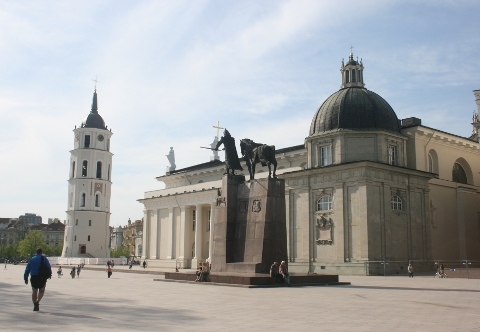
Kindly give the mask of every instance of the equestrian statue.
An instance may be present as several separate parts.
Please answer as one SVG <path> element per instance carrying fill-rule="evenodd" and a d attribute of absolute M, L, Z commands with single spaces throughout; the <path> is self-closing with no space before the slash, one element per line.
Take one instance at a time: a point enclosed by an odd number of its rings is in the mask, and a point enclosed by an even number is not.
<path fill-rule="evenodd" d="M 275 156 L 275 146 L 258 143 L 256 143 L 252 140 L 246 138 L 241 140 L 240 141 L 241 153 L 245 160 L 250 174 L 250 180 L 254 180 L 255 170 L 255 165 L 260 162 L 264 166 L 268 166 L 269 172 L 269 178 L 272 178 L 271 164 L 274 166 L 273 173 L 273 178 L 277 178 L 276 177 L 277 162 Z"/>

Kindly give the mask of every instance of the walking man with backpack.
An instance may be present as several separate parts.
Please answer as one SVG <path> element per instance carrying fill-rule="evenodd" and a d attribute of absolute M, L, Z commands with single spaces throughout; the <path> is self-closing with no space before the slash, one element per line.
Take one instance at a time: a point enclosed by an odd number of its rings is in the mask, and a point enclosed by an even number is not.
<path fill-rule="evenodd" d="M 32 289 L 32 299 L 34 306 L 33 311 L 39 311 L 39 303 L 43 297 L 45 292 L 46 283 L 47 279 L 50 279 L 52 275 L 51 266 L 47 258 L 42 255 L 42 249 L 38 248 L 35 255 L 29 261 L 26 267 L 24 275 L 24 279 L 26 286 L 28 283 L 28 277 L 30 274 L 30 281 Z"/>

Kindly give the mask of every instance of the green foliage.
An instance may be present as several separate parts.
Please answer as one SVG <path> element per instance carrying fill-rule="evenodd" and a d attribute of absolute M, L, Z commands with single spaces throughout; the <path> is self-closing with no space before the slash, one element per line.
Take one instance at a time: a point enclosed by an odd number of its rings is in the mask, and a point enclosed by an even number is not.
<path fill-rule="evenodd" d="M 17 245 L 15 244 L 9 244 L 11 245 L 0 246 L 0 257 L 9 259 L 9 260 L 19 257 Z"/>
<path fill-rule="evenodd" d="M 118 258 L 122 256 L 128 257 L 129 255 L 129 251 L 127 247 L 126 246 L 122 246 L 116 249 L 112 249 L 110 252 L 110 257 L 114 258 Z"/>
<path fill-rule="evenodd" d="M 48 251 L 49 249 L 45 242 L 43 232 L 36 230 L 28 232 L 24 239 L 18 243 L 18 253 L 23 257 L 29 257 L 33 256 L 38 248 L 42 248 L 45 254 L 49 255 Z"/>
<path fill-rule="evenodd" d="M 56 257 L 61 256 L 63 248 L 63 239 L 54 247 L 49 247 L 49 251 L 48 255 Z"/>

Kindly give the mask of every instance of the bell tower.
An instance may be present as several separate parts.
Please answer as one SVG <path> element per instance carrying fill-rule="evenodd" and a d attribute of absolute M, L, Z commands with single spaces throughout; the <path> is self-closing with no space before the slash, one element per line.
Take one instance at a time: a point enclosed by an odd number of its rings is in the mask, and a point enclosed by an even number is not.
<path fill-rule="evenodd" d="M 74 149 L 70 151 L 70 161 L 68 187 L 68 203 L 62 257 L 78 257 L 103 258 L 110 257 L 109 242 L 110 237 L 109 230 L 111 189 L 112 154 L 110 150 L 110 141 L 113 134 L 107 127 L 103 119 L 98 112 L 97 93 L 95 88 L 93 96 L 91 111 L 78 128 L 75 125 L 74 134 Z"/>

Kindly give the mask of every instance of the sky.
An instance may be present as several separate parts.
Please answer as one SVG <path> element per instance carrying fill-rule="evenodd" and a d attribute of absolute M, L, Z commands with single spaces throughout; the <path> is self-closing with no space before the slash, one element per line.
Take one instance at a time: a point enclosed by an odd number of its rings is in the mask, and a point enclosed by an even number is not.
<path fill-rule="evenodd" d="M 399 119 L 415 116 L 421 119 L 423 125 L 464 137 L 472 133 L 471 118 L 477 108 L 472 90 L 480 89 L 478 62 L 480 54 L 480 1 L 459 1 L 304 0 L 134 1 L 125 0 L 9 1 L 0 0 L 0 217 L 16 218 L 25 213 L 37 213 L 46 223 L 48 218 L 66 219 L 70 152 L 74 143 L 73 128 L 81 124 L 90 111 L 95 83 L 97 77 L 98 111 L 114 134 L 111 140 L 112 168 L 111 226 L 126 225 L 129 218 L 134 220 L 143 218 L 143 205 L 136 201 L 143 198 L 144 192 L 164 188 L 164 184 L 154 178 L 165 174 L 170 147 L 174 148 L 177 169 L 209 161 L 213 152 L 199 147 L 209 145 L 215 137 L 217 120 L 238 140 L 246 137 L 281 148 L 303 144 L 313 116 L 325 99 L 341 87 L 340 65 L 353 49 L 354 58 L 363 59 L 366 88 L 382 96 L 393 107 Z"/>

